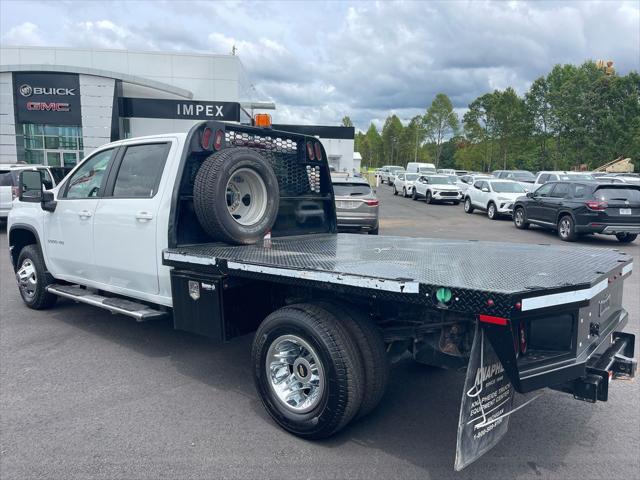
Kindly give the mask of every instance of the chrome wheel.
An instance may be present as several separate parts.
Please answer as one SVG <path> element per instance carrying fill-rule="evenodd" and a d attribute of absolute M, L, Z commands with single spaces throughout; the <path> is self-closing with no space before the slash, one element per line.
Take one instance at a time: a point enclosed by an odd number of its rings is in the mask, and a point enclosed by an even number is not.
<path fill-rule="evenodd" d="M 227 183 L 226 190 L 226 197 L 227 209 L 234 220 L 239 224 L 245 226 L 252 225 L 258 222 L 264 215 L 267 208 L 267 191 L 265 183 L 259 174 L 254 170 L 247 168 L 239 168 L 231 177 Z"/>
<path fill-rule="evenodd" d="M 266 371 L 270 386 L 276 397 L 287 409 L 294 413 L 302 414 L 311 411 L 320 403 L 325 387 L 325 376 L 323 367 L 315 350 L 303 339 L 294 335 L 283 335 L 274 340 L 269 349 L 266 356 Z"/>
<path fill-rule="evenodd" d="M 469 213 L 471 209 L 471 202 L 469 198 L 468 198 L 465 200 L 464 207 L 465 212 Z"/>
<path fill-rule="evenodd" d="M 562 238 L 566 238 L 570 235 L 571 229 L 570 221 L 569 221 L 567 217 L 565 217 L 560 221 L 559 228 L 559 233 Z"/>
<path fill-rule="evenodd" d="M 17 281 L 21 292 L 29 301 L 35 297 L 37 288 L 37 276 L 35 267 L 31 259 L 26 258 L 22 263 L 16 274 Z"/>
<path fill-rule="evenodd" d="M 516 210 L 515 215 L 515 222 L 518 227 L 522 226 L 524 222 L 524 213 L 522 209 L 520 208 Z"/>
<path fill-rule="evenodd" d="M 490 204 L 488 208 L 487 214 L 490 219 L 494 219 L 496 212 L 496 208 L 494 204 Z"/>

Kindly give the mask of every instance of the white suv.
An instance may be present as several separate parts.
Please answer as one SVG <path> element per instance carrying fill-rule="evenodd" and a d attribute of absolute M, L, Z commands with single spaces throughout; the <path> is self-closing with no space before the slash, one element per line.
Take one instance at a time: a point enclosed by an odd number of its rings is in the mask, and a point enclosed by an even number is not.
<path fill-rule="evenodd" d="M 49 167 L 41 165 L 23 164 L 0 164 L 0 220 L 6 220 L 11 209 L 13 200 L 19 196 L 19 178 L 20 172 L 27 170 L 42 170 L 44 177 L 44 189 L 52 189 L 65 175 L 60 176 L 58 170 L 62 170 L 62 168 Z"/>
<path fill-rule="evenodd" d="M 479 179 L 474 183 L 473 187 L 468 189 L 465 195 L 464 206 L 465 213 L 472 214 L 475 208 L 487 211 L 487 215 L 491 220 L 496 219 L 499 215 L 512 214 L 513 206 L 517 198 L 526 195 L 526 192 L 520 183 L 510 180 L 488 179 Z"/>
<path fill-rule="evenodd" d="M 407 173 L 403 172 L 398 174 L 395 178 L 393 187 L 394 191 L 394 196 L 401 192 L 404 197 L 412 196 L 415 183 L 421 175 L 417 173 Z"/>
<path fill-rule="evenodd" d="M 413 200 L 424 197 L 427 203 L 451 201 L 455 206 L 459 204 L 462 198 L 462 194 L 458 186 L 452 180 L 449 176 L 441 175 L 423 175 L 415 182 L 412 196 Z"/>
<path fill-rule="evenodd" d="M 542 171 L 537 174 L 533 187 L 533 192 L 542 185 L 548 182 L 555 181 L 577 181 L 594 180 L 594 177 L 590 173 L 569 171 Z"/>

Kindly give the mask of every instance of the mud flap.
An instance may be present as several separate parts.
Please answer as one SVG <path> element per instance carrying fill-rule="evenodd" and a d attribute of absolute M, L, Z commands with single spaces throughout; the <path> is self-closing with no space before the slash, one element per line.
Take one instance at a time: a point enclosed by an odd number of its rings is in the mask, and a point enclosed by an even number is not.
<path fill-rule="evenodd" d="M 462 398 L 458 425 L 456 455 L 454 469 L 459 471 L 478 459 L 497 444 L 507 432 L 509 415 L 534 400 L 537 396 L 523 401 L 518 407 L 514 408 L 515 391 L 483 329 L 476 326 L 473 344 L 469 361 Z"/>

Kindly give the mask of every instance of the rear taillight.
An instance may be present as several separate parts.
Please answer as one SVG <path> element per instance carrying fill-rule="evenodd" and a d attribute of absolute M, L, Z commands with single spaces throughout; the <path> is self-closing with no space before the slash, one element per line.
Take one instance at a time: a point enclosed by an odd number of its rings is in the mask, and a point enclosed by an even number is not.
<path fill-rule="evenodd" d="M 11 190 L 12 192 L 12 200 L 14 200 L 20 196 L 20 187 L 18 186 L 12 186 Z"/>
<path fill-rule="evenodd" d="M 314 160 L 315 158 L 314 148 L 312 142 L 307 142 L 307 149 L 308 159 L 310 160 Z"/>
<path fill-rule="evenodd" d="M 314 147 L 316 159 L 319 161 L 323 160 L 322 159 L 322 153 L 320 143 L 318 142 L 319 143 L 315 143 Z"/>
<path fill-rule="evenodd" d="M 377 206 L 379 205 L 379 201 L 377 200 L 365 200 L 365 203 L 369 206 Z"/>
<path fill-rule="evenodd" d="M 608 207 L 608 203 L 603 201 L 588 201 L 584 203 L 586 204 L 587 208 L 593 211 L 604 211 Z"/>
<path fill-rule="evenodd" d="M 210 142 L 213 131 L 209 128 L 207 127 L 203 130 L 201 138 L 201 146 L 203 150 L 209 150 L 210 148 Z"/>
<path fill-rule="evenodd" d="M 220 150 L 222 147 L 222 145 L 224 137 L 224 132 L 221 130 L 217 130 L 214 138 L 214 142 L 213 146 L 216 151 Z"/>

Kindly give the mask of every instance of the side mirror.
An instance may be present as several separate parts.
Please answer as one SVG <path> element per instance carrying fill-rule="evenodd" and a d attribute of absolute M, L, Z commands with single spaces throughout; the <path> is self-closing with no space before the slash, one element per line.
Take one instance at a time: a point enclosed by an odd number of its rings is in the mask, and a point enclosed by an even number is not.
<path fill-rule="evenodd" d="M 483 187 L 482 190 L 482 192 L 487 193 L 489 193 L 489 189 L 487 187 Z"/>
<path fill-rule="evenodd" d="M 43 191 L 43 175 L 41 171 L 37 170 L 25 170 L 20 173 L 19 180 L 20 191 L 19 198 L 20 201 L 27 202 L 39 203 L 42 201 Z"/>
<path fill-rule="evenodd" d="M 527 192 L 526 195 L 526 197 L 531 198 L 533 198 L 534 194 L 534 192 Z"/>

